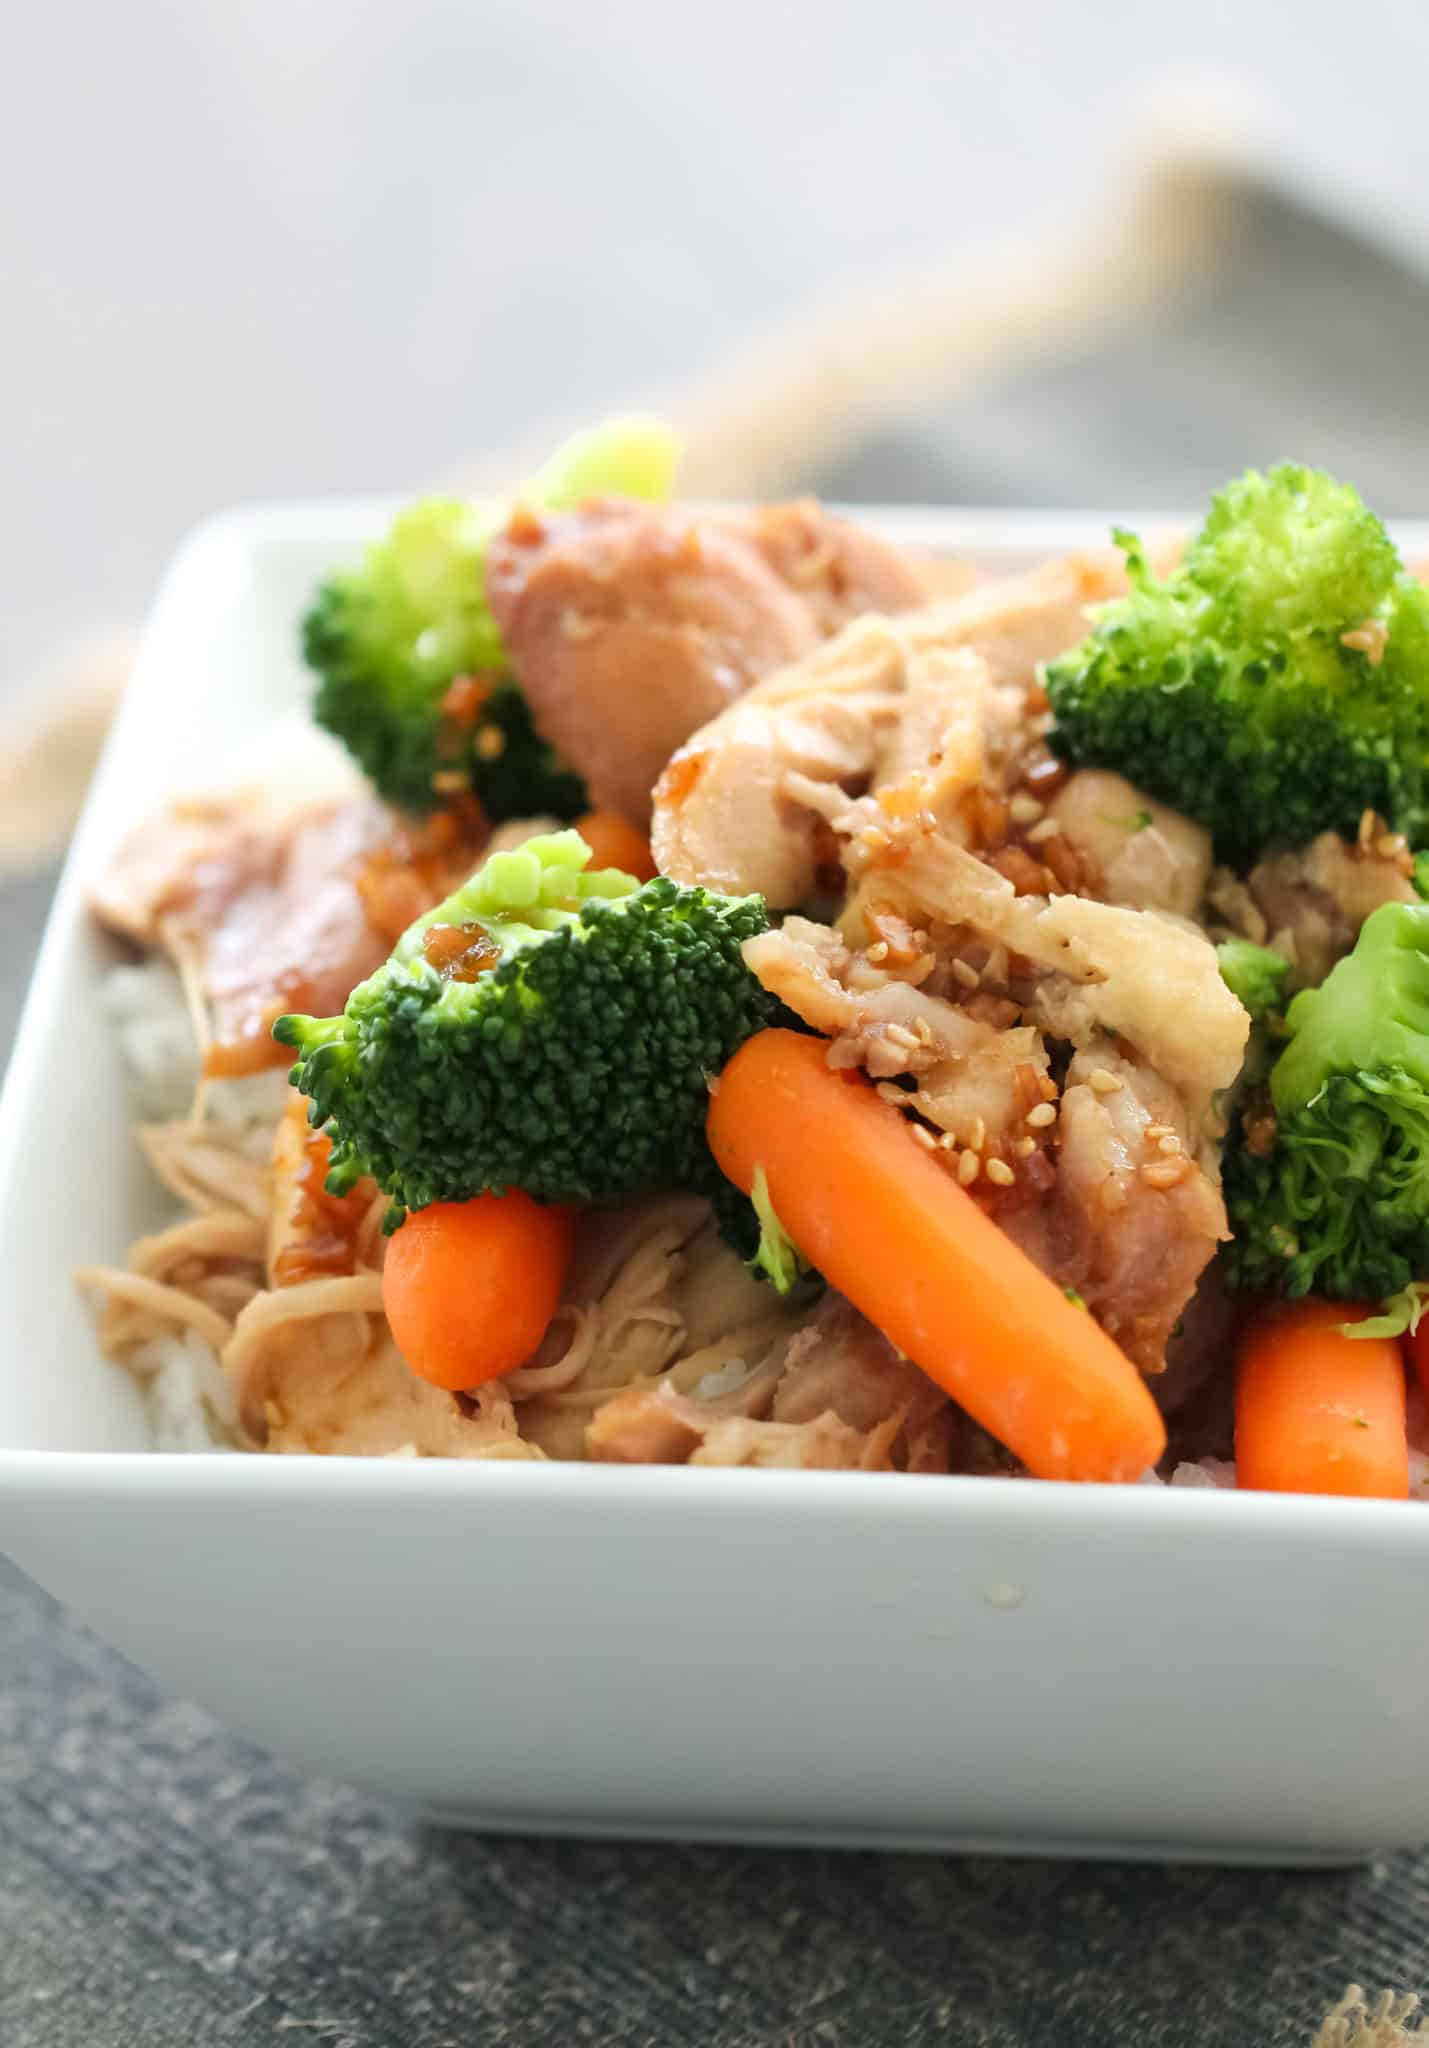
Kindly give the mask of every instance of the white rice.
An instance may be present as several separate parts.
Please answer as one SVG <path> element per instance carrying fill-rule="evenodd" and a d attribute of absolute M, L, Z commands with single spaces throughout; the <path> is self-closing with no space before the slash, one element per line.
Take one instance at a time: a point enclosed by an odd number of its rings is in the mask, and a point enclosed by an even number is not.
<path fill-rule="evenodd" d="M 186 1119 L 192 1110 L 199 1079 L 199 1050 L 180 979 L 166 959 L 156 957 L 139 964 L 111 969 L 101 984 L 100 1001 L 115 1027 L 130 1101 L 137 1122 L 166 1122 Z M 235 1396 L 212 1349 L 190 1332 L 156 1338 L 136 1351 L 131 1366 L 141 1386 L 155 1449 L 162 1451 L 228 1451 L 236 1447 L 238 1424 Z M 266 1160 L 287 1087 L 286 1070 L 268 1069 L 257 1074 L 209 1083 L 203 1102 L 204 1123 L 225 1132 L 249 1157 Z"/>
<path fill-rule="evenodd" d="M 155 1449 L 162 1452 L 230 1451 L 237 1447 L 238 1421 L 235 1394 L 212 1351 L 196 1335 L 158 1337 L 135 1353 L 135 1371 L 144 1376 L 143 1393 Z"/>
<path fill-rule="evenodd" d="M 133 1107 L 140 1122 L 171 1121 L 187 1115 L 199 1077 L 199 1052 L 179 977 L 167 960 L 155 957 L 141 964 L 116 967 L 106 975 L 100 986 L 100 1003 L 115 1028 Z"/>

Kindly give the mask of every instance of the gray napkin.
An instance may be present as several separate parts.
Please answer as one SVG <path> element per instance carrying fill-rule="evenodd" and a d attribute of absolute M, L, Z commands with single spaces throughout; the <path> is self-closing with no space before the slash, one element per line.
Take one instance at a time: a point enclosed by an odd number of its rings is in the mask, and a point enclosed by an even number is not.
<path fill-rule="evenodd" d="M 1290 459 L 1328 468 L 1356 484 L 1369 503 L 1386 516 L 1429 516 L 1429 404 L 1425 340 L 1429 333 L 1429 274 L 1386 243 L 1381 244 L 1287 187 L 1246 176 L 1237 192 L 1236 231 L 1202 285 L 1143 320 L 1132 334 L 1109 336 L 1022 366 L 887 422 L 808 477 L 809 488 L 841 500 L 1181 511 L 1198 507 L 1215 487 L 1242 469 Z"/>

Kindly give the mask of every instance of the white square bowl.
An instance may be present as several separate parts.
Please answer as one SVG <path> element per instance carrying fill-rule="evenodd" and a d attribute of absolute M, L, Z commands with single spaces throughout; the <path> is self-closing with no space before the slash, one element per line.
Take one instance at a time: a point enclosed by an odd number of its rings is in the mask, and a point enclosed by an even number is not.
<path fill-rule="evenodd" d="M 59 892 L 0 1108 L 0 1226 L 7 1270 L 0 1372 L 0 1545 L 111 1641 L 258 1742 L 439 1816 L 510 1829 L 768 1841 L 1311 1862 L 1342 1861 L 1429 1836 L 1423 1728 L 1429 1689 L 1429 1515 L 1417 1505 L 907 1476 L 151 1454 L 134 1388 L 100 1356 L 68 1275 L 77 1261 L 115 1257 L 163 1208 L 132 1141 L 115 1052 L 93 993 L 106 948 L 87 922 L 82 892 L 127 826 L 168 791 L 212 784 L 273 717 L 301 700 L 294 622 L 316 576 L 382 521 L 384 506 L 295 506 L 228 516 L 199 532 L 168 578 Z M 1106 518 L 897 511 L 863 515 L 888 533 L 1011 566 L 1105 535 Z M 1404 543 L 1429 554 L 1429 529 Z"/>

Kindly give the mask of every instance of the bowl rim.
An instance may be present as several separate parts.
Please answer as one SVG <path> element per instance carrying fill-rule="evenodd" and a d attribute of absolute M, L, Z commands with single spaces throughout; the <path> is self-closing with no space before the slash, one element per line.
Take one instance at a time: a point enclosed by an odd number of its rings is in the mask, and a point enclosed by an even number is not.
<path fill-rule="evenodd" d="M 1161 1484 L 1081 1484 L 962 1475 L 760 1471 L 597 1465 L 574 1461 L 392 1459 L 304 1454 L 276 1457 L 220 1451 L 180 1452 L 0 1448 L 0 1485 L 8 1496 L 61 1495 L 119 1502 L 142 1495 L 177 1505 L 260 1493 L 288 1500 L 357 1493 L 386 1500 L 475 1498 L 654 1510 L 682 1500 L 704 1513 L 752 1483 L 762 1507 L 821 1504 L 842 1516 L 973 1519 L 1031 1528 L 1086 1522 L 1091 1509 L 1107 1527 L 1139 1531 L 1147 1515 L 1155 1526 L 1203 1528 L 1209 1511 L 1220 1528 L 1280 1535 L 1335 1531 L 1338 1539 L 1379 1547 L 1418 1520 L 1400 1502 Z M 135 821 L 122 796 L 123 763 L 152 696 L 163 695 L 167 670 L 154 651 L 171 635 L 191 583 L 250 562 L 263 547 L 327 544 L 340 551 L 379 531 L 403 498 L 350 496 L 253 502 L 216 513 L 193 530 L 171 560 L 145 626 L 122 703 L 111 728 L 60 873 L 25 999 L 0 1100 L 0 1185 L 8 1185 L 20 1163 L 21 1105 L 38 1076 L 52 985 L 59 977 L 64 949 L 87 913 L 84 888 L 101 849 Z M 898 542 L 950 552 L 1045 555 L 1105 545 L 1112 525 L 1163 535 L 1191 528 L 1195 514 L 1126 515 L 1081 509 L 831 505 Z M 1405 555 L 1429 558 L 1429 520 L 1387 522 Z"/>

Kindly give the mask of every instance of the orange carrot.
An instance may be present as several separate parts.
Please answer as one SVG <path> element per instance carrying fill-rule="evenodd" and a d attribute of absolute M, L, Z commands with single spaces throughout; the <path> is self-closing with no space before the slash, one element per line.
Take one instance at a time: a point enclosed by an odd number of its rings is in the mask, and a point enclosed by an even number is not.
<path fill-rule="evenodd" d="M 1364 1319 L 1369 1309 L 1308 1299 L 1268 1310 L 1252 1324 L 1241 1341 L 1236 1392 L 1236 1460 L 1239 1485 L 1260 1490 L 1405 1498 L 1408 1492 L 1404 1367 L 1398 1340 L 1390 1338 L 1356 1338 L 1343 1335 L 1343 1324 Z"/>
<path fill-rule="evenodd" d="M 409 1214 L 388 1245 L 383 1277 L 383 1301 L 393 1338 L 412 1372 L 451 1392 L 474 1388 L 515 1368 L 534 1352 L 556 1311 L 569 1255 L 573 1218 L 570 1209 L 539 1205 L 523 1192 L 512 1190 L 503 1196 L 485 1194 L 464 1203 L 438 1204 Z"/>
<path fill-rule="evenodd" d="M 829 1069 L 824 1041 L 772 1028 L 752 1037 L 722 1071 L 708 1117 L 709 1140 L 722 1171 L 747 1193 L 762 1167 L 775 1212 L 803 1255 L 901 1350 L 1040 1477 L 1130 1482 L 1155 1463 L 1166 1446 L 1158 1408 L 1136 1369 L 1087 1312 L 1027 1259 L 915 1136 L 901 1113 L 880 1098 L 862 1076 Z"/>
<path fill-rule="evenodd" d="M 622 814 L 611 810 L 596 810 L 585 814 L 576 820 L 574 828 L 592 849 L 592 867 L 618 869 L 643 881 L 653 878 L 657 872 L 648 841 Z"/>

